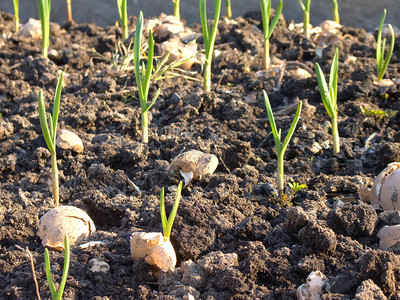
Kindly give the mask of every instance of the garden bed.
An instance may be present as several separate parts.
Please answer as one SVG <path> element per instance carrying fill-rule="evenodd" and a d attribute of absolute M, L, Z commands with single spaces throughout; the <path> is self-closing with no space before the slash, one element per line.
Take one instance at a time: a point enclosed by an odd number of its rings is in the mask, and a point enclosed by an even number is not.
<path fill-rule="evenodd" d="M 51 49 L 57 50 L 46 59 L 41 58 L 41 41 L 14 36 L 12 16 L 1 12 L 0 26 L 0 187 L 0 299 L 35 299 L 36 292 L 26 246 L 32 252 L 42 297 L 50 298 L 44 267 L 44 248 L 36 234 L 38 219 L 54 206 L 49 183 L 51 173 L 49 152 L 42 136 L 37 108 L 39 89 L 43 89 L 46 104 L 52 103 L 59 70 L 65 71 L 58 127 L 76 132 L 84 142 L 84 153 L 77 154 L 69 150 L 57 150 L 60 173 L 60 204 L 80 207 L 90 215 L 98 230 L 89 240 L 103 242 L 83 249 L 72 247 L 70 270 L 64 295 L 68 299 L 181 299 L 189 294 L 202 299 L 294 299 L 298 288 L 312 271 L 319 270 L 328 278 L 322 299 L 370 299 L 361 291 L 367 291 L 393 299 L 400 299 L 400 263 L 397 250 L 385 251 L 378 249 L 379 239 L 375 235 L 381 227 L 400 223 L 400 213 L 375 211 L 371 205 L 358 201 L 361 182 L 370 183 L 389 162 L 400 161 L 400 115 L 384 119 L 363 114 L 360 108 L 399 111 L 400 86 L 381 87 L 374 84 L 376 69 L 374 36 L 361 28 L 340 28 L 341 39 L 323 49 L 322 58 L 318 58 L 315 41 L 304 39 L 302 34 L 291 22 L 281 19 L 271 39 L 273 64 L 287 64 L 282 77 L 279 72 L 270 76 L 261 73 L 263 47 L 260 15 L 253 13 L 229 22 L 221 20 L 216 45 L 221 54 L 213 59 L 212 92 L 204 93 L 199 72 L 190 80 L 182 76 L 154 82 L 151 93 L 159 86 L 161 93 L 150 112 L 149 144 L 142 144 L 140 136 L 140 109 L 133 72 L 117 73 L 108 62 L 95 58 L 92 49 L 110 58 L 119 39 L 115 27 L 101 28 L 91 24 L 51 25 Z M 167 175 L 168 164 L 179 154 L 192 148 L 217 155 L 220 164 L 214 174 L 192 182 L 184 190 L 171 236 L 178 260 L 176 272 L 162 273 L 141 260 L 133 262 L 129 247 L 129 236 L 134 231 L 161 231 L 159 196 L 161 189 L 177 183 Z M 276 182 L 276 152 L 262 96 L 263 89 L 268 93 L 277 124 L 285 137 L 294 115 L 293 104 L 299 99 L 304 101 L 300 119 L 285 156 L 285 180 L 309 186 L 296 194 L 291 206 L 282 207 L 270 202 Z M 336 46 L 339 48 L 338 103 L 341 152 L 333 155 L 327 114 L 322 103 L 314 69 L 317 61 L 327 75 Z M 386 78 L 398 78 L 400 51 L 397 42 Z M 51 251 L 53 275 L 58 281 L 62 270 L 63 254 Z M 105 273 L 92 271 L 93 258 L 104 261 L 111 267 Z M 199 44 L 202 49 L 200 25 L 192 25 Z M 298 67 L 311 71 L 310 77 L 299 77 Z M 172 207 L 173 195 L 167 192 L 167 211 Z M 141 188 L 141 192 L 135 191 L 128 183 L 128 178 Z"/>

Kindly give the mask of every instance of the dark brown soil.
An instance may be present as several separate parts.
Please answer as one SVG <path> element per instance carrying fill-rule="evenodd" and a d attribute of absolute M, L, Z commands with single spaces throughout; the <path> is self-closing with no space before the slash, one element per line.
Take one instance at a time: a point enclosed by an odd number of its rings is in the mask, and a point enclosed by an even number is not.
<path fill-rule="evenodd" d="M 369 108 L 399 110 L 400 85 L 382 89 L 373 84 L 376 70 L 374 37 L 361 28 L 342 28 L 341 32 L 346 38 L 324 49 L 323 59 L 317 58 L 315 44 L 303 38 L 300 32 L 288 29 L 289 23 L 282 19 L 271 40 L 272 56 L 286 62 L 287 67 L 278 89 L 279 74 L 268 79 L 257 75 L 261 68 L 262 40 L 259 15 L 252 14 L 236 19 L 235 25 L 220 21 L 216 47 L 222 53 L 213 60 L 212 93 L 203 93 L 201 82 L 178 77 L 153 83 L 152 94 L 158 86 L 163 92 L 151 110 L 150 139 L 148 144 L 141 143 L 139 104 L 133 72 L 120 74 L 112 70 L 110 63 L 94 58 L 92 49 L 111 58 L 118 38 L 115 27 L 101 28 L 91 24 L 51 25 L 51 46 L 59 55 L 41 59 L 41 41 L 23 39 L 13 34 L 12 16 L 1 12 L 0 21 L 0 240 L 0 299 L 35 299 L 36 293 L 26 247 L 32 252 L 42 298 L 49 299 L 50 295 L 44 269 L 44 248 L 36 235 L 38 219 L 55 205 L 48 185 L 51 173 L 49 153 L 42 137 L 37 109 L 39 89 L 43 89 L 47 105 L 51 107 L 59 69 L 65 72 L 60 113 L 59 127 L 76 132 L 84 142 L 84 154 L 58 149 L 61 204 L 80 207 L 92 217 L 98 230 L 90 240 L 104 243 L 84 249 L 72 248 L 70 270 L 64 295 L 66 299 L 187 299 L 189 293 L 198 299 L 295 299 L 296 290 L 312 271 L 320 270 L 329 278 L 322 299 L 366 299 L 361 292 L 369 288 L 378 295 L 379 289 L 389 299 L 400 299 L 400 262 L 398 252 L 378 250 L 377 231 L 391 220 L 395 220 L 399 212 L 383 213 L 360 201 L 358 195 L 361 181 L 370 182 L 388 163 L 400 160 L 400 114 L 387 120 L 364 116 L 359 109 L 364 105 Z M 218 155 L 220 162 L 215 174 L 191 183 L 184 191 L 171 236 L 179 260 L 175 273 L 159 272 L 143 261 L 132 261 L 129 248 L 129 236 L 134 231 L 161 231 L 159 208 L 159 189 L 177 183 L 167 176 L 168 165 L 176 155 L 191 148 Z M 307 184 L 308 188 L 296 194 L 292 206 L 280 207 L 270 202 L 276 181 L 276 152 L 262 96 L 262 89 L 267 90 L 274 112 L 288 107 L 298 98 L 304 102 L 301 118 L 285 156 L 286 181 Z M 317 61 L 327 74 L 336 46 L 340 51 L 338 98 L 341 153 L 332 155 L 330 130 L 326 124 L 329 118 L 321 102 L 315 73 L 309 79 L 298 79 L 294 72 L 297 61 L 314 71 Z M 395 51 L 388 70 L 388 78 L 396 78 L 400 69 L 400 40 L 396 41 Z M 50 252 L 55 281 L 60 279 L 63 262 L 63 253 Z M 93 258 L 105 261 L 111 267 L 107 273 L 94 273 L 89 269 Z M 295 112 L 275 116 L 284 137 Z M 127 182 L 128 177 L 142 189 L 141 193 L 134 191 Z M 353 197 L 355 202 L 336 205 L 344 197 Z M 314 142 L 327 146 L 318 152 L 313 151 Z M 173 199 L 169 194 L 166 209 L 171 207 Z M 193 30 L 200 36 L 198 24 Z M 352 54 L 357 60 L 347 60 Z"/>

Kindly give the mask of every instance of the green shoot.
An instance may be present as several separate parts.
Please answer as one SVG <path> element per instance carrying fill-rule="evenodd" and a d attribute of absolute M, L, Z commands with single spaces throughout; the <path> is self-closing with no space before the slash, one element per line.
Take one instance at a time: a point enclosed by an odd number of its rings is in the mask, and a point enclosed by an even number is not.
<path fill-rule="evenodd" d="M 367 117 L 374 117 L 379 120 L 382 120 L 389 119 L 396 116 L 397 115 L 397 111 L 389 110 L 390 109 L 384 110 L 379 110 L 369 109 L 365 107 L 360 107 L 360 109 L 363 115 Z"/>
<path fill-rule="evenodd" d="M 174 7 L 174 15 L 179 21 L 180 19 L 180 0 L 172 0 Z"/>
<path fill-rule="evenodd" d="M 378 82 L 382 80 L 384 76 L 390 61 L 391 57 L 393 53 L 395 42 L 395 37 L 393 28 L 391 24 L 388 25 L 391 35 L 391 42 L 389 50 L 385 59 L 384 55 L 386 46 L 386 38 L 382 39 L 382 31 L 384 22 L 386 15 L 386 9 L 384 9 L 381 19 L 379 28 L 378 32 L 377 41 L 376 55 L 378 75 Z"/>
<path fill-rule="evenodd" d="M 73 21 L 72 17 L 72 13 L 71 0 L 66 0 L 67 4 L 68 16 L 68 22 L 72 23 Z"/>
<path fill-rule="evenodd" d="M 56 289 L 52 279 L 52 275 L 51 273 L 49 253 L 47 248 L 45 248 L 45 253 L 44 251 L 45 259 L 45 266 L 46 276 L 49 287 L 51 294 L 53 300 L 61 300 L 64 290 L 68 274 L 70 263 L 70 247 L 69 242 L 68 235 L 65 235 L 64 248 L 64 265 L 63 270 L 62 277 L 58 290 Z"/>
<path fill-rule="evenodd" d="M 14 14 L 15 30 L 16 34 L 19 30 L 19 21 L 20 23 L 19 18 L 19 0 L 13 0 Z"/>
<path fill-rule="evenodd" d="M 42 54 L 44 58 L 48 57 L 49 40 L 50 32 L 50 16 L 51 4 L 51 0 L 38 0 L 39 14 L 41 22 L 42 34 Z"/>
<path fill-rule="evenodd" d="M 127 4 L 127 0 L 117 0 L 118 10 L 121 22 L 122 30 L 122 40 L 126 40 L 128 37 L 128 23 Z"/>
<path fill-rule="evenodd" d="M 309 38 L 309 33 L 308 29 L 310 21 L 310 8 L 311 0 L 304 0 L 305 1 L 303 4 L 303 0 L 299 0 L 298 1 L 303 11 L 303 30 L 304 34 L 307 39 Z"/>
<path fill-rule="evenodd" d="M 284 188 L 284 154 L 289 143 L 292 137 L 298 121 L 300 116 L 302 105 L 302 101 L 298 102 L 296 113 L 289 130 L 287 135 L 282 145 L 281 140 L 281 129 L 278 130 L 276 126 L 272 110 L 267 93 L 263 90 L 264 100 L 265 104 L 268 115 L 271 128 L 274 139 L 275 144 L 277 153 L 277 174 L 278 172 L 277 181 L 277 187 L 279 192 L 282 193 Z"/>
<path fill-rule="evenodd" d="M 289 188 L 291 189 L 293 197 L 298 191 L 299 191 L 303 189 L 306 189 L 307 187 L 307 185 L 305 184 L 300 184 L 296 182 L 292 182 L 294 183 L 288 183 Z"/>
<path fill-rule="evenodd" d="M 182 182 L 179 182 L 173 207 L 169 216 L 167 220 L 165 209 L 164 192 L 164 188 L 161 189 L 160 200 L 160 212 L 163 230 L 163 236 L 169 238 L 170 236 L 174 220 L 176 215 L 180 200 L 181 196 L 182 186 Z"/>
<path fill-rule="evenodd" d="M 307 185 L 295 182 L 293 183 L 288 183 L 289 190 L 286 189 L 285 192 L 281 192 L 280 195 L 279 195 L 275 197 L 271 197 L 269 200 L 272 204 L 277 205 L 280 207 L 288 207 L 293 205 L 293 202 L 292 202 L 295 197 L 296 193 L 301 190 L 307 188 Z"/>
<path fill-rule="evenodd" d="M 340 140 L 338 132 L 337 111 L 337 92 L 338 70 L 338 49 L 336 49 L 331 66 L 329 78 L 329 86 L 328 86 L 321 68 L 317 62 L 316 65 L 316 70 L 319 87 L 322 101 L 327 112 L 331 119 L 332 128 L 333 148 L 333 153 L 335 154 L 340 152 Z"/>
<path fill-rule="evenodd" d="M 262 18 L 264 37 L 264 45 L 263 66 L 264 70 L 268 70 L 270 67 L 270 57 L 269 40 L 272 34 L 279 19 L 282 10 L 282 6 L 283 2 L 280 0 L 278 7 L 270 25 L 271 8 L 271 4 L 272 0 L 260 0 L 261 8 Z"/>
<path fill-rule="evenodd" d="M 142 143 L 148 143 L 148 112 L 155 102 L 161 92 L 159 88 L 152 99 L 148 104 L 148 97 L 151 77 L 153 65 L 154 47 L 154 43 L 153 36 L 151 31 L 149 31 L 149 45 L 148 50 L 147 67 L 143 62 L 140 66 L 140 58 L 141 40 L 143 25 L 143 14 L 144 13 L 140 12 L 135 34 L 134 51 L 134 60 L 135 74 L 141 108 L 141 117 L 142 139 Z"/>
<path fill-rule="evenodd" d="M 340 21 L 339 12 L 337 0 L 332 0 L 333 7 L 334 21 L 339 24 L 340 24 Z"/>
<path fill-rule="evenodd" d="M 214 21 L 212 29 L 208 26 L 207 22 L 206 7 L 206 0 L 200 0 L 200 18 L 202 27 L 203 39 L 205 50 L 205 55 L 204 78 L 204 91 L 208 92 L 211 91 L 211 68 L 212 58 L 214 50 L 214 46 L 216 37 L 219 18 L 220 14 L 221 4 L 221 0 L 215 0 L 215 10 Z"/>
<path fill-rule="evenodd" d="M 49 123 L 48 126 L 46 115 L 45 106 L 41 89 L 39 92 L 38 100 L 39 104 L 39 115 L 42 132 L 47 145 L 49 150 L 51 154 L 52 178 L 52 192 L 56 207 L 60 206 L 59 205 L 59 183 L 57 162 L 56 151 L 56 135 L 59 110 L 63 76 L 63 72 L 61 72 L 58 81 L 55 94 L 53 106 L 53 115 L 50 114 Z"/>
<path fill-rule="evenodd" d="M 233 18 L 232 17 L 231 2 L 231 1 L 232 0 L 226 0 L 226 10 L 225 8 L 226 16 L 229 19 Z"/>

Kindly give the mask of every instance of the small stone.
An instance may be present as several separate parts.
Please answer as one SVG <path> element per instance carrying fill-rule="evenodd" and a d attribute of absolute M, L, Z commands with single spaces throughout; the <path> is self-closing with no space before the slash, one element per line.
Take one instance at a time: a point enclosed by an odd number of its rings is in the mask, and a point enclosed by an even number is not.
<path fill-rule="evenodd" d="M 92 258 L 94 259 L 89 260 L 88 265 L 89 265 L 89 269 L 91 272 L 98 273 L 107 273 L 110 269 L 110 265 L 104 261 L 101 260 L 96 258 Z"/>

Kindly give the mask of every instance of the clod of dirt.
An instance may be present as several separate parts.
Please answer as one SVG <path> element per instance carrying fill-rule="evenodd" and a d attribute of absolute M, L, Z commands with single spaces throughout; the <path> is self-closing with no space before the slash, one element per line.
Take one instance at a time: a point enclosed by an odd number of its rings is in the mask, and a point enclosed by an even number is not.
<path fill-rule="evenodd" d="M 57 137 L 56 142 L 57 147 L 68 150 L 72 150 L 78 153 L 82 153 L 84 148 L 83 147 L 83 143 L 79 136 L 73 132 L 70 131 L 65 129 L 61 129 Z"/>
<path fill-rule="evenodd" d="M 337 245 L 337 240 L 336 235 L 333 230 L 318 223 L 314 221 L 310 221 L 305 227 L 300 230 L 298 234 L 298 238 L 301 242 L 322 252 L 330 252 L 335 250 Z"/>
<path fill-rule="evenodd" d="M 218 165 L 218 159 L 215 155 L 206 153 L 196 150 L 190 150 L 179 155 L 172 161 L 168 171 L 169 176 L 177 177 L 179 173 L 185 180 L 185 186 L 193 179 L 201 179 L 202 176 L 209 174 L 213 174 Z"/>
<path fill-rule="evenodd" d="M 307 283 L 301 285 L 297 290 L 297 299 L 300 300 L 310 300 L 319 299 L 323 292 L 325 283 L 326 281 L 326 277 L 322 272 L 318 271 L 313 271 L 315 272 L 311 272 L 307 278 Z"/>
<path fill-rule="evenodd" d="M 92 219 L 82 210 L 76 207 L 70 206 L 61 206 L 52 209 L 42 216 L 39 221 L 38 230 L 38 235 L 42 240 L 43 247 L 51 248 L 60 251 L 64 251 L 64 238 L 67 233 L 69 240 L 71 246 L 78 243 L 91 235 L 96 229 Z"/>
<path fill-rule="evenodd" d="M 369 205 L 362 202 L 357 205 L 350 203 L 346 203 L 341 206 L 336 207 L 336 209 L 328 213 L 328 219 L 331 219 L 333 222 L 332 227 L 339 227 L 345 231 L 347 235 L 351 236 L 355 238 L 362 236 L 372 236 L 378 219 L 375 209 Z"/>
<path fill-rule="evenodd" d="M 361 200 L 367 202 L 371 202 L 375 208 L 382 208 L 385 210 L 400 210 L 400 198 L 399 200 L 400 192 L 400 170 L 398 170 L 400 167 L 400 162 L 395 162 L 389 164 L 376 178 L 371 189 L 367 188 L 362 184 L 360 191 L 360 196 Z"/>
<path fill-rule="evenodd" d="M 188 286 L 192 286 L 195 288 L 199 288 L 204 285 L 205 281 L 205 275 L 203 270 L 200 266 L 189 259 L 189 260 L 186 261 L 182 263 L 181 268 L 183 273 L 182 278 L 182 283 Z"/>
<path fill-rule="evenodd" d="M 361 285 L 357 288 L 357 294 L 356 294 L 354 299 L 356 300 L 375 299 L 386 300 L 387 298 L 383 293 L 381 289 L 370 279 L 363 281 Z"/>
<path fill-rule="evenodd" d="M 394 226 L 385 226 L 378 231 L 377 235 L 380 239 L 379 246 L 379 248 L 383 250 L 387 250 L 389 248 L 397 245 L 400 241 L 400 225 L 396 225 Z"/>
<path fill-rule="evenodd" d="M 169 270 L 173 271 L 175 267 L 177 259 L 175 251 L 169 239 L 170 238 L 165 237 L 160 233 L 153 232 L 149 233 L 141 232 L 135 232 L 131 234 L 130 242 L 130 246 L 131 254 L 134 259 L 138 259 L 145 258 L 145 261 L 151 265 L 155 265 L 165 272 Z"/>

